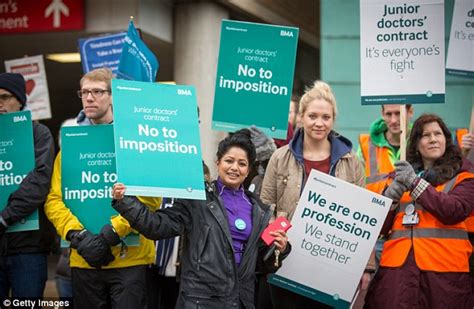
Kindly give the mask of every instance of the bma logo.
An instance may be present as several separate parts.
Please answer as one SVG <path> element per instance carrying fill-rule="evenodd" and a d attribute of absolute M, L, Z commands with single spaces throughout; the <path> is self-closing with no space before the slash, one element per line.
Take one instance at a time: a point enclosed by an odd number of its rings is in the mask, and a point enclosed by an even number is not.
<path fill-rule="evenodd" d="M 179 95 L 193 96 L 192 95 L 192 94 L 190 90 L 188 89 L 177 89 L 178 96 Z"/>
<path fill-rule="evenodd" d="M 14 116 L 13 121 L 13 122 L 17 123 L 15 122 L 27 121 L 27 117 L 24 115 L 20 116 Z"/>
<path fill-rule="evenodd" d="M 280 32 L 280 36 L 293 37 L 293 32 L 291 31 L 281 30 Z"/>
<path fill-rule="evenodd" d="M 377 199 L 378 198 L 374 197 L 373 196 L 372 203 L 379 204 L 377 205 L 385 207 L 385 201 Z"/>

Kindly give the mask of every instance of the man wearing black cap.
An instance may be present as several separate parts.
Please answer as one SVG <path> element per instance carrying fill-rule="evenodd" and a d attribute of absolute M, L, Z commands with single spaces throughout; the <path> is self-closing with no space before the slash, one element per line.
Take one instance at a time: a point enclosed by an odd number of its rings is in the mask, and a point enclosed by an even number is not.
<path fill-rule="evenodd" d="M 0 114 L 12 112 L 17 112 L 21 110 L 25 107 L 26 101 L 26 87 L 24 79 L 22 75 L 14 73 L 2 73 L 0 76 Z"/>
<path fill-rule="evenodd" d="M 49 190 L 54 154 L 54 144 L 52 136 L 48 128 L 40 123 L 33 123 L 33 129 L 35 160 L 35 167 L 23 180 L 16 191 L 10 195 L 4 209 L 0 213 L 0 302 L 8 298 L 11 290 L 11 296 L 16 299 L 26 297 L 36 299 L 42 298 L 47 276 L 47 256 L 54 240 L 54 236 L 52 228 L 44 213 L 43 207 Z M 0 114 L 22 111 L 26 104 L 26 91 L 25 80 L 20 74 L 10 73 L 0 73 Z M 32 231 L 5 233 L 8 227 L 32 214 L 37 208 L 39 212 L 39 230 Z"/>

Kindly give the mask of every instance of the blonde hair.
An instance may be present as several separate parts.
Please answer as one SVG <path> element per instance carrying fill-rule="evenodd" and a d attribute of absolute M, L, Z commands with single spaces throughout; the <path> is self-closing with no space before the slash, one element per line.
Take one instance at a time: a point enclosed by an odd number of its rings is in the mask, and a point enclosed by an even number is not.
<path fill-rule="evenodd" d="M 105 82 L 109 91 L 111 90 L 111 81 L 114 76 L 112 72 L 109 68 L 103 67 L 104 68 L 95 69 L 87 73 L 81 78 L 80 83 L 81 88 L 83 84 L 83 83 L 86 79 L 89 80 L 99 82 Z"/>
<path fill-rule="evenodd" d="M 314 82 L 312 87 L 307 89 L 302 97 L 300 101 L 300 114 L 303 115 L 307 108 L 310 103 L 315 100 L 323 100 L 329 103 L 333 108 L 333 116 L 335 120 L 337 113 L 337 105 L 335 97 L 330 86 L 326 83 L 322 81 L 318 80 Z"/>

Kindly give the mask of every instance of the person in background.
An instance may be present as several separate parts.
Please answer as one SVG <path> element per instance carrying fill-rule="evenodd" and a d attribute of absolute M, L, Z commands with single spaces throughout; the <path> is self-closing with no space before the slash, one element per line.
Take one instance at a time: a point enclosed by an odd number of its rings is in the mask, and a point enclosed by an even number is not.
<path fill-rule="evenodd" d="M 400 137 L 403 129 L 400 125 L 400 105 L 397 104 L 393 105 L 381 105 L 381 111 L 382 117 L 372 123 L 369 134 L 361 134 L 359 137 L 359 147 L 357 153 L 358 157 L 363 163 L 365 168 L 366 188 L 371 191 L 380 194 L 384 188 L 386 178 L 390 172 L 394 172 L 394 163 L 400 159 Z M 382 234 L 377 241 L 375 247 L 375 256 L 376 268 L 379 265 L 381 254 L 385 240 Z M 410 121 L 413 116 L 414 110 L 410 104 L 405 105 L 407 118 L 406 125 L 407 139 L 410 126 Z"/>
<path fill-rule="evenodd" d="M 291 98 L 290 105 L 289 113 L 288 118 L 288 122 L 292 127 L 294 130 L 296 127 L 298 118 L 299 108 L 299 102 L 301 98 L 300 96 L 293 94 Z"/>
<path fill-rule="evenodd" d="M 37 122 L 32 122 L 33 134 L 35 166 L 26 176 L 19 185 L 18 189 L 11 193 L 5 206 L 0 212 L 0 304 L 10 296 L 14 298 L 23 298 L 42 299 L 47 277 L 47 257 L 54 245 L 54 230 L 45 216 L 44 211 L 44 205 L 50 184 L 54 157 L 54 141 L 50 131 L 47 127 Z M 27 98 L 25 81 L 22 75 L 14 73 L 0 73 L 0 114 L 19 112 L 25 108 Z M 8 227 L 32 214 L 38 209 L 39 219 L 39 230 L 6 233 Z"/>
<path fill-rule="evenodd" d="M 456 138 L 457 144 L 461 149 L 463 156 L 472 163 L 474 163 L 474 134 L 469 132 L 467 128 L 456 129 Z M 468 233 L 468 237 L 474 249 L 474 211 L 465 221 Z M 472 253 L 469 260 L 470 275 L 471 277 L 473 294 L 474 296 L 474 256 Z"/>
<path fill-rule="evenodd" d="M 300 107 L 300 99 L 298 96 L 298 100 L 294 102 L 296 102 L 296 113 L 294 127 L 295 127 L 295 131 L 300 128 L 302 127 L 301 118 Z"/>
<path fill-rule="evenodd" d="M 252 178 L 248 189 L 259 197 L 261 191 L 261 187 L 266 169 L 270 158 L 273 153 L 276 149 L 276 146 L 273 140 L 265 135 L 262 131 L 254 126 L 249 129 L 251 133 L 251 140 L 255 147 L 256 151 L 256 162 L 255 167 L 256 173 Z"/>
<path fill-rule="evenodd" d="M 263 202 L 272 205 L 276 205 L 276 217 L 284 216 L 291 220 L 296 208 L 303 188 L 312 169 L 323 172 L 359 186 L 364 186 L 364 174 L 362 165 L 352 150 L 352 144 L 348 139 L 337 133 L 333 129 L 337 113 L 337 106 L 335 96 L 327 83 L 320 81 L 316 81 L 312 88 L 308 89 L 301 99 L 300 104 L 300 109 L 302 128 L 298 129 L 289 144 L 276 150 L 271 158 L 266 171 L 262 186 L 261 197 Z M 271 285 L 271 291 L 274 308 L 323 308 L 327 306 L 284 289 Z M 367 272 L 363 277 L 363 289 L 367 286 L 370 276 Z M 370 263 L 367 267 L 367 271 L 373 272 L 375 266 Z"/>
<path fill-rule="evenodd" d="M 461 129 L 457 129 L 456 131 L 456 135 L 457 143 L 461 148 L 463 155 L 469 160 L 474 163 L 474 133 L 470 133 L 467 128 L 463 128 Z"/>
<path fill-rule="evenodd" d="M 356 154 L 363 163 L 365 168 L 366 184 L 367 189 L 380 194 L 384 184 L 384 179 L 388 174 L 394 170 L 394 163 L 400 159 L 400 137 L 403 129 L 400 126 L 400 105 L 382 105 L 381 110 L 383 116 L 372 123 L 369 134 L 361 134 L 359 137 L 359 147 Z M 409 135 L 410 121 L 413 115 L 415 109 L 409 104 L 406 105 L 407 125 L 407 139 Z"/>
<path fill-rule="evenodd" d="M 288 124 L 287 135 L 286 139 L 274 139 L 275 145 L 279 148 L 285 145 L 287 145 L 292 138 L 294 133 L 297 118 L 299 97 L 295 95 L 292 95 L 289 107 L 288 120 Z"/>
<path fill-rule="evenodd" d="M 206 186 L 206 200 L 175 200 L 173 207 L 161 209 L 154 213 L 150 212 L 139 200 L 131 196 L 124 196 L 127 188 L 122 184 L 115 184 L 113 191 L 114 200 L 112 206 L 128 220 L 131 226 L 151 239 L 161 239 L 173 237 L 181 234 L 184 242 L 181 265 L 180 290 L 176 308 L 254 308 L 255 274 L 259 263 L 268 249 L 259 237 L 271 218 L 271 209 L 250 192 L 244 189 L 242 185 L 249 172 L 250 166 L 254 163 L 256 155 L 248 130 L 240 130 L 222 140 L 218 145 L 217 160 L 218 179 L 210 185 Z M 290 247 L 287 243 L 287 237 L 283 229 L 269 233 L 274 237 L 277 250 L 262 266 L 269 272 L 275 272 L 281 264 L 281 260 L 289 254 Z"/>
<path fill-rule="evenodd" d="M 256 172 L 252 178 L 248 188 L 249 191 L 253 192 L 256 196 L 260 197 L 262 183 L 269 160 L 274 151 L 276 150 L 276 146 L 273 140 L 265 135 L 261 130 L 253 126 L 249 128 L 251 135 L 251 140 L 256 150 Z M 273 308 L 270 295 L 269 286 L 267 279 L 267 273 L 263 273 L 257 272 L 257 280 L 255 294 L 255 304 L 257 309 Z"/>
<path fill-rule="evenodd" d="M 181 240 L 181 236 L 177 236 L 172 238 L 158 240 L 155 242 L 156 254 L 156 259 L 154 264 L 147 269 L 147 309 L 174 308 L 179 294 L 179 280 L 180 264 L 183 244 Z M 210 184 L 211 180 L 209 167 L 202 161 L 203 166 L 204 180 L 206 184 Z M 175 198 L 163 198 L 161 209 L 173 207 Z"/>
<path fill-rule="evenodd" d="M 203 159 L 202 163 L 203 165 L 203 169 L 204 179 L 206 184 L 210 184 L 212 181 L 209 167 L 208 166 Z"/>
<path fill-rule="evenodd" d="M 126 220 L 120 216 L 112 217 L 109 223 L 105 224 L 99 233 L 95 234 L 87 230 L 77 217 L 72 213 L 63 200 L 61 178 L 61 151 L 57 156 L 55 161 L 50 191 L 45 206 L 45 212 L 48 218 L 52 222 L 61 238 L 71 242 L 70 264 L 73 288 L 73 302 L 75 308 L 146 308 L 146 291 L 145 282 L 146 266 L 154 262 L 154 243 L 140 235 L 139 246 L 129 246 L 126 251 L 122 239 L 128 235 L 132 230 Z M 99 68 L 91 71 L 84 75 L 80 81 L 80 89 L 77 94 L 82 100 L 83 109 L 77 118 L 77 124 L 82 125 L 94 125 L 109 124 L 113 122 L 111 85 L 112 73 L 108 68 Z M 161 198 L 141 198 L 143 202 L 155 210 L 161 203 Z"/>
<path fill-rule="evenodd" d="M 56 286 L 60 299 L 65 300 L 72 299 L 73 295 L 72 283 L 71 276 L 71 269 L 69 265 L 70 248 L 61 248 L 61 252 L 56 268 L 55 278 Z M 71 118 L 66 120 L 61 124 L 61 128 L 71 126 L 76 126 L 78 125 L 75 118 Z M 61 137 L 59 133 L 58 142 L 60 148 L 61 146 Z"/>
<path fill-rule="evenodd" d="M 460 150 L 454 143 L 450 132 L 442 119 L 435 114 L 424 114 L 415 121 L 408 141 L 407 160 L 395 163 L 395 172 L 388 181 L 389 186 L 382 193 L 394 201 L 381 233 L 389 234 L 383 250 L 379 268 L 368 290 L 365 304 L 367 308 L 473 308 L 471 281 L 469 274 L 469 257 L 472 251 L 472 246 L 468 238 L 465 220 L 472 212 L 474 205 L 474 178 L 472 163 L 462 158 Z"/>
<path fill-rule="evenodd" d="M 156 258 L 154 264 L 147 269 L 147 280 L 146 284 L 147 292 L 147 309 L 174 308 L 178 297 L 179 287 L 177 272 L 178 262 L 178 254 L 180 242 L 180 236 L 159 240 L 155 242 Z M 171 207 L 173 207 L 175 199 L 173 198 L 164 198 L 160 209 L 165 209 Z"/>

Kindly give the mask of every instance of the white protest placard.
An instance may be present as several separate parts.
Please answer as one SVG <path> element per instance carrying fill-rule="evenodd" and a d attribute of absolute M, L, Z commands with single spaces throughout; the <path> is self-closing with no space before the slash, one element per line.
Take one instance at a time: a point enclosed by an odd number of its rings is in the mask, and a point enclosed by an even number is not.
<path fill-rule="evenodd" d="M 32 114 L 32 120 L 51 119 L 51 111 L 48 87 L 47 82 L 43 57 L 42 55 L 35 56 L 5 61 L 5 67 L 7 72 L 18 73 L 24 77 L 26 84 L 27 104 L 25 110 L 30 110 Z"/>
<path fill-rule="evenodd" d="M 288 236 L 292 244 L 292 251 L 276 274 L 270 277 L 269 282 L 302 295 L 336 307 L 348 307 L 354 295 L 391 204 L 391 200 L 367 190 L 313 169 L 309 176 L 292 220 L 293 227 L 288 231 Z"/>
<path fill-rule="evenodd" d="M 452 19 L 446 66 L 446 73 L 452 75 L 471 78 L 474 78 L 474 0 L 455 0 L 453 15 Z"/>
<path fill-rule="evenodd" d="M 444 4 L 444 0 L 360 0 L 361 83 L 361 105 L 400 104 L 437 103 L 444 103 L 445 99 Z"/>

